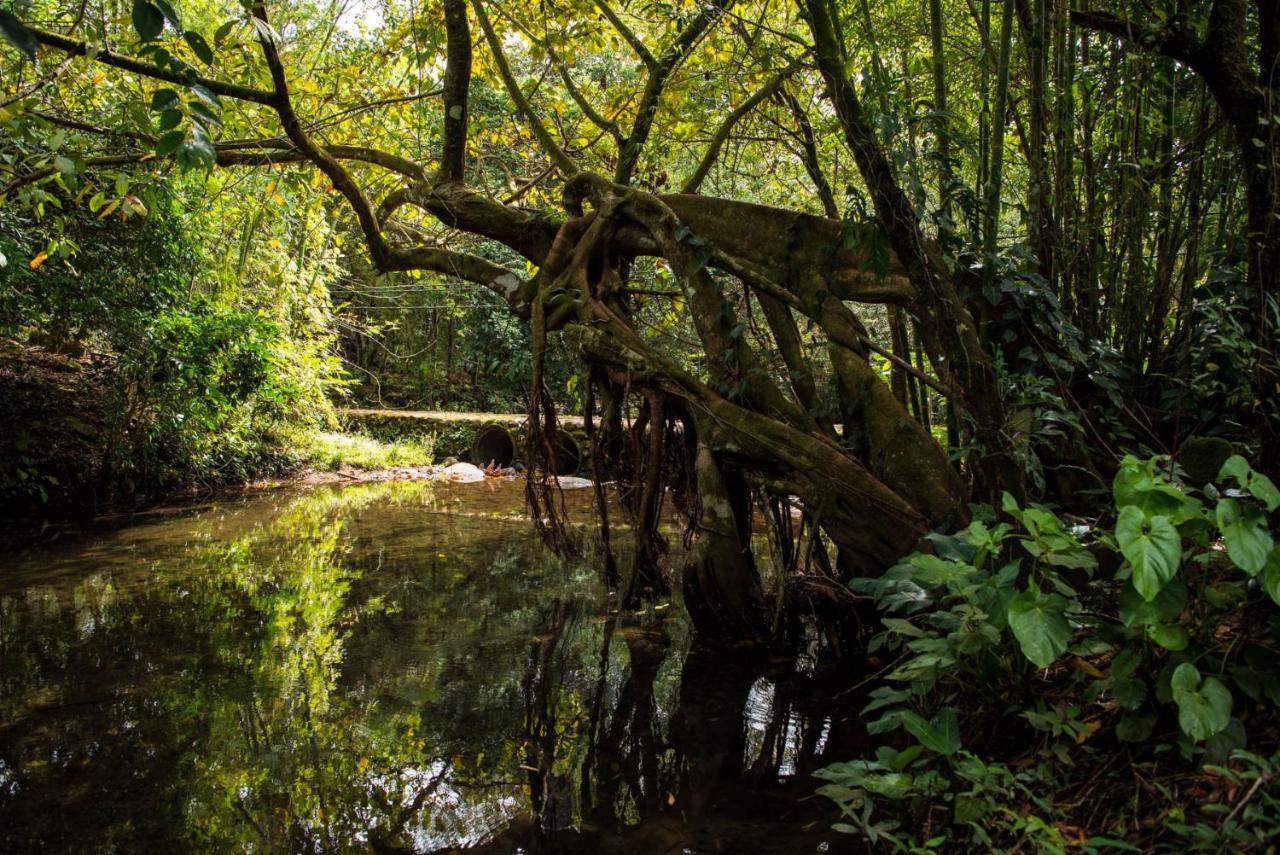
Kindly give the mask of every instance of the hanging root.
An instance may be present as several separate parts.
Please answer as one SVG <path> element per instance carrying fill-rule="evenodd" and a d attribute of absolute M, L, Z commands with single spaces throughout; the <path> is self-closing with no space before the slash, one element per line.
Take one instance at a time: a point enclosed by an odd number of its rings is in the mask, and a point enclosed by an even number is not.
<path fill-rule="evenodd" d="M 546 337 L 546 314 L 542 292 L 535 297 L 532 309 L 532 373 L 528 420 L 526 497 L 539 537 L 556 553 L 567 557 L 581 554 L 581 539 L 568 527 L 563 495 L 555 476 L 555 446 L 558 428 L 553 401 L 545 381 L 544 364 Z"/>
<path fill-rule="evenodd" d="M 603 475 L 604 469 L 602 457 L 605 446 L 600 441 L 594 422 L 595 392 L 598 370 L 588 366 L 584 406 L 584 423 L 591 461 L 593 486 L 604 554 L 603 581 L 610 589 L 615 590 L 620 586 L 621 580 L 612 546 L 608 507 Z"/>
<path fill-rule="evenodd" d="M 633 569 L 625 601 L 629 607 L 635 607 L 645 600 L 654 600 L 670 593 L 670 584 L 660 563 L 667 550 L 667 544 L 659 529 L 664 492 L 666 420 L 663 395 L 655 390 L 647 390 L 645 408 L 647 427 L 647 444 L 635 479 L 640 485 L 640 493 L 633 511 L 635 542 Z"/>

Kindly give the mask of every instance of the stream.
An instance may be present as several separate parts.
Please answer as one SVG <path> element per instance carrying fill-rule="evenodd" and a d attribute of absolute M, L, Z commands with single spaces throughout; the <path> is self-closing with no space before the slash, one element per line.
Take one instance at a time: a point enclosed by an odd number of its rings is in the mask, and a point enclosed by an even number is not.
<path fill-rule="evenodd" d="M 455 852 L 793 853 L 850 851 L 851 839 L 830 830 L 835 811 L 815 791 L 814 768 L 855 754 L 865 742 L 857 695 L 835 696 L 863 675 L 828 671 L 809 656 L 794 660 L 695 644 L 679 601 L 620 616 L 592 558 L 562 561 L 538 546 L 525 513 L 522 483 L 493 481 L 471 485 L 418 481 L 319 486 L 240 496 L 101 523 L 0 559 L 0 852 Z M 590 520 L 591 490 L 566 492 L 573 520 Z"/>

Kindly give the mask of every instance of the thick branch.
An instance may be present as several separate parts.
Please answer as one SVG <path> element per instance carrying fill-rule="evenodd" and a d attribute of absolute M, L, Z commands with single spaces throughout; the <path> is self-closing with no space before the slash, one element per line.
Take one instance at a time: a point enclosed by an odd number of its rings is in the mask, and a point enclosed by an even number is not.
<path fill-rule="evenodd" d="M 391 250 L 381 233 L 377 218 L 367 197 L 333 155 L 312 142 L 303 129 L 291 102 L 286 74 L 270 29 L 264 4 L 258 3 L 253 7 L 252 14 L 266 26 L 258 30 L 259 42 L 271 76 L 273 91 L 270 102 L 276 111 L 287 137 L 299 151 L 328 177 L 336 190 L 344 196 L 352 207 L 362 231 L 372 259 L 379 268 L 386 268 L 390 260 Z"/>
<path fill-rule="evenodd" d="M 428 177 L 422 166 L 412 161 L 394 154 L 362 146 L 340 145 L 320 146 L 337 160 L 348 160 L 364 162 L 379 166 L 414 180 L 424 180 Z M 297 160 L 307 159 L 296 148 L 293 142 L 284 138 L 259 140 L 237 140 L 218 143 L 216 147 L 222 151 L 269 149 L 294 152 L 298 154 Z M 287 162 L 283 159 L 277 162 Z"/>
<path fill-rule="evenodd" d="M 1109 12 L 1072 10 L 1069 15 L 1073 23 L 1083 28 L 1115 35 L 1138 47 L 1167 56 L 1194 68 L 1200 65 L 1202 46 L 1194 33 L 1180 26 L 1172 26 L 1163 28 L 1150 26 L 1120 17 Z"/>
<path fill-rule="evenodd" d="M 218 95 L 234 99 L 252 102 L 269 106 L 273 106 L 273 93 L 254 88 L 223 82 L 200 76 L 190 78 L 151 63 L 142 62 L 105 50 L 95 52 L 84 42 L 32 28 L 27 28 L 40 43 L 73 55 L 88 56 L 97 62 L 146 77 L 161 80 L 185 87 L 194 83 L 201 85 Z"/>
<path fill-rule="evenodd" d="M 444 0 L 447 56 L 443 83 L 444 95 L 444 128 L 439 175 L 440 180 L 462 181 L 465 173 L 466 145 L 468 117 L 468 99 L 472 62 L 471 38 L 466 13 L 466 0 Z"/>

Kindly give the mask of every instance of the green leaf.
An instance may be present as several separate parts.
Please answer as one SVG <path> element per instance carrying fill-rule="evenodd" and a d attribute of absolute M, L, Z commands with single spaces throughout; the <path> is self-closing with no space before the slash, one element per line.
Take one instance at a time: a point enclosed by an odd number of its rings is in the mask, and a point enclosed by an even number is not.
<path fill-rule="evenodd" d="M 932 722 L 928 722 L 916 713 L 904 711 L 901 717 L 902 724 L 920 743 L 924 748 L 944 756 L 954 755 L 962 748 L 958 719 L 955 709 L 947 706 L 939 712 Z"/>
<path fill-rule="evenodd" d="M 1263 574 L 1262 583 L 1265 590 L 1277 604 L 1280 604 L 1280 546 L 1273 547 L 1268 559 Z"/>
<path fill-rule="evenodd" d="M 180 167 L 184 169 L 189 169 L 201 167 L 208 168 L 216 164 L 216 151 L 206 136 L 201 133 L 193 133 L 192 138 L 181 146 L 178 159 Z M 195 130 L 199 130 L 197 125 Z"/>
<path fill-rule="evenodd" d="M 30 59 L 34 61 L 39 47 L 39 43 L 29 29 L 24 26 L 20 20 L 7 9 L 0 8 L 0 35 L 14 47 Z"/>
<path fill-rule="evenodd" d="M 1150 516 L 1161 515 L 1171 516 L 1178 513 L 1186 503 L 1187 497 L 1155 473 L 1154 461 L 1141 461 L 1131 455 L 1125 457 L 1113 481 L 1113 493 L 1117 508 L 1135 507 Z"/>
<path fill-rule="evenodd" d="M 162 135 L 157 142 L 155 148 L 156 154 L 162 156 L 172 154 L 177 151 L 182 144 L 186 134 L 180 130 L 175 130 Z"/>
<path fill-rule="evenodd" d="M 1126 710 L 1133 711 L 1141 707 L 1146 695 L 1146 686 L 1143 681 L 1135 679 L 1124 679 L 1116 682 L 1112 688 L 1112 694 L 1118 704 Z"/>
<path fill-rule="evenodd" d="M 132 11 L 132 22 L 139 37 L 144 43 L 156 40 L 163 31 L 165 18 L 160 9 L 153 3 L 146 0 L 134 0 Z"/>
<path fill-rule="evenodd" d="M 219 126 L 221 123 L 219 116 L 203 104 L 197 101 L 189 101 L 188 107 L 193 117 L 199 120 L 208 127 L 213 126 Z"/>
<path fill-rule="evenodd" d="M 163 16 L 172 26 L 176 31 L 181 31 L 182 27 L 180 19 L 174 7 L 166 0 L 154 0 L 155 5 L 159 9 Z"/>
<path fill-rule="evenodd" d="M 1123 625 L 1127 628 L 1142 627 L 1162 622 L 1174 622 L 1185 608 L 1187 597 L 1185 585 L 1179 580 L 1174 580 L 1163 588 L 1152 601 L 1147 601 L 1129 584 L 1122 590 L 1119 602 L 1119 612 Z"/>
<path fill-rule="evenodd" d="M 1222 683 L 1212 676 L 1202 679 L 1198 670 L 1191 662 L 1180 664 L 1172 674 L 1171 685 L 1173 699 L 1179 710 L 1179 723 L 1184 733 L 1196 741 L 1203 741 L 1222 731 L 1229 725 L 1232 702 L 1231 694 Z"/>
<path fill-rule="evenodd" d="M 1245 458 L 1238 454 L 1230 456 L 1223 464 L 1218 475 L 1219 482 L 1234 477 L 1240 485 L 1254 497 L 1264 504 L 1268 512 L 1274 512 L 1280 505 L 1280 492 L 1270 478 L 1252 469 Z"/>
<path fill-rule="evenodd" d="M 212 65 L 214 60 L 214 55 L 212 49 L 204 38 L 200 33 L 189 30 L 184 33 L 184 39 L 198 58 L 207 65 Z"/>
<path fill-rule="evenodd" d="M 1153 731 L 1156 723 L 1156 717 L 1149 713 L 1140 713 L 1138 714 L 1128 714 L 1122 717 L 1116 727 L 1116 735 L 1119 740 L 1132 743 L 1142 742 L 1149 738 Z"/>
<path fill-rule="evenodd" d="M 1250 478 L 1247 489 L 1254 498 L 1262 502 L 1268 512 L 1274 512 L 1280 505 L 1280 491 L 1271 480 L 1265 475 L 1255 472 Z"/>
<path fill-rule="evenodd" d="M 173 107 L 178 104 L 180 97 L 179 93 L 175 90 L 167 88 L 161 88 L 154 93 L 151 99 L 150 106 L 151 110 L 156 111 L 162 111 Z"/>
<path fill-rule="evenodd" d="M 76 174 L 76 164 L 72 159 L 59 155 L 54 158 L 54 164 L 56 169 L 65 176 L 72 176 Z"/>
<path fill-rule="evenodd" d="M 1071 637 L 1071 630 L 1065 616 L 1066 599 L 1056 594 L 1048 595 L 1042 593 L 1033 586 L 1012 599 L 1008 606 L 1008 623 L 1016 638 L 1024 655 L 1039 668 L 1047 667 L 1066 650 Z"/>
<path fill-rule="evenodd" d="M 231 32 L 240 22 L 236 19 L 231 19 L 226 21 L 218 27 L 214 34 L 214 43 L 220 46 Z"/>
<path fill-rule="evenodd" d="M 1122 553 L 1133 567 L 1133 583 L 1136 590 L 1149 602 L 1176 574 L 1181 558 L 1181 537 L 1167 516 L 1156 516 L 1149 519 L 1137 506 L 1127 506 L 1121 510 L 1116 527 L 1116 537 Z"/>
<path fill-rule="evenodd" d="M 182 122 L 183 114 L 179 109 L 168 109 L 162 112 L 158 125 L 160 131 L 167 131 L 177 127 Z"/>
<path fill-rule="evenodd" d="M 889 772 L 881 774 L 870 774 L 863 777 L 859 784 L 865 790 L 890 799 L 897 799 L 905 797 L 910 791 L 914 781 L 914 776 L 904 772 Z"/>
<path fill-rule="evenodd" d="M 1156 623 L 1147 626 L 1147 635 L 1157 644 L 1163 648 L 1175 652 L 1185 649 L 1189 642 L 1189 635 L 1182 626 L 1175 624 Z"/>
<path fill-rule="evenodd" d="M 1220 468 L 1217 479 L 1220 483 L 1231 477 L 1236 478 L 1241 485 L 1245 484 L 1252 469 L 1244 457 L 1238 454 L 1233 454 L 1225 460 Z"/>
<path fill-rule="evenodd" d="M 197 83 L 190 87 L 193 94 L 210 107 L 214 109 L 220 109 L 221 105 L 219 98 L 216 93 L 209 89 L 205 86 Z"/>
<path fill-rule="evenodd" d="M 1226 544 L 1228 555 L 1234 563 L 1251 576 L 1257 575 L 1263 568 L 1274 545 L 1274 541 L 1267 527 L 1265 515 L 1257 506 L 1248 505 L 1242 506 L 1230 498 L 1219 501 L 1216 511 L 1217 524 Z"/>

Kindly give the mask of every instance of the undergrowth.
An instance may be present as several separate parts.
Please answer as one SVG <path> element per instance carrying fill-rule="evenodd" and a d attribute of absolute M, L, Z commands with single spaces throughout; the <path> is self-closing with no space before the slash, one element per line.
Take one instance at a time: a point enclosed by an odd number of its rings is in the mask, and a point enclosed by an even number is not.
<path fill-rule="evenodd" d="M 961 533 L 932 537 L 932 554 L 914 553 L 878 579 L 857 580 L 854 588 L 873 598 L 885 617 L 870 649 L 896 654 L 884 684 L 869 694 L 867 731 L 885 740 L 874 756 L 829 766 L 819 774 L 831 782 L 820 790 L 842 808 L 841 830 L 861 835 L 877 847 L 901 851 L 964 850 L 997 851 L 1270 851 L 1280 833 L 1280 716 L 1280 550 L 1274 543 L 1268 518 L 1280 507 L 1280 490 L 1237 455 L 1223 465 L 1216 483 L 1194 488 L 1168 460 L 1126 458 L 1113 484 L 1115 511 L 1105 522 L 1063 518 L 1046 506 L 1019 507 L 1007 495 L 1000 516 L 988 507 Z"/>
<path fill-rule="evenodd" d="M 391 442 L 385 442 L 365 435 L 319 431 L 315 431 L 300 439 L 300 452 L 305 463 L 317 469 L 333 471 L 345 466 L 366 470 L 386 469 L 391 467 L 429 465 L 433 460 L 433 445 L 431 436 L 404 438 Z"/>

